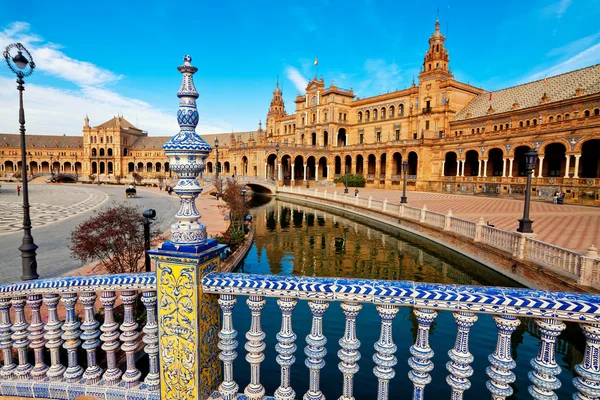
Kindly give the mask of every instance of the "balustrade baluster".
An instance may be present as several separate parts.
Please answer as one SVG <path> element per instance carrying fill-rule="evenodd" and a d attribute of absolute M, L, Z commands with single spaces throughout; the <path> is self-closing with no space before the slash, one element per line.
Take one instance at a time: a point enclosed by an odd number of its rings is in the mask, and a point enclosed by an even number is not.
<path fill-rule="evenodd" d="M 251 311 L 251 326 L 246 335 L 247 342 L 245 348 L 248 352 L 245 360 L 250 364 L 251 370 L 251 377 L 250 382 L 245 389 L 244 393 L 249 400 L 261 400 L 265 394 L 265 390 L 263 386 L 260 382 L 260 365 L 265 357 L 263 353 L 266 347 L 263 341 L 266 336 L 261 327 L 261 312 L 266 302 L 262 296 L 251 295 L 247 300 L 248 307 Z"/>
<path fill-rule="evenodd" d="M 59 294 L 45 294 L 43 300 L 47 308 L 48 314 L 47 322 L 44 328 L 45 332 L 44 337 L 46 341 L 45 347 L 49 349 L 51 361 L 50 368 L 47 370 L 46 375 L 50 381 L 56 381 L 62 379 L 66 367 L 60 363 L 60 348 L 64 342 L 61 338 L 62 333 L 61 328 L 63 324 L 59 319 L 57 309 L 60 298 Z"/>
<path fill-rule="evenodd" d="M 17 379 L 26 379 L 28 378 L 33 367 L 27 362 L 27 348 L 30 343 L 27 330 L 29 326 L 25 318 L 24 310 L 26 303 L 26 297 L 16 297 L 12 299 L 12 305 L 15 310 L 15 321 L 12 327 L 12 340 L 14 341 L 13 346 L 17 349 L 18 359 L 18 365 L 14 373 L 14 377 Z"/>
<path fill-rule="evenodd" d="M 295 341 L 297 337 L 292 328 L 292 313 L 297 303 L 297 299 L 285 297 L 276 300 L 282 312 L 282 316 L 281 329 L 277 336 L 278 343 L 275 348 L 279 354 L 276 359 L 281 368 L 281 381 L 280 385 L 275 392 L 275 399 L 280 400 L 295 400 L 295 393 L 290 384 L 290 367 L 294 364 L 295 360 L 294 353 L 296 349 Z"/>
<path fill-rule="evenodd" d="M 62 333 L 63 347 L 67 350 L 68 358 L 68 366 L 63 375 L 67 382 L 71 383 L 79 380 L 83 374 L 83 368 L 78 365 L 77 354 L 78 347 L 81 345 L 80 337 L 81 333 L 79 329 L 80 324 L 77 320 L 75 313 L 75 306 L 77 302 L 78 295 L 75 293 L 67 293 L 63 295 L 61 300 L 65 307 L 66 316 L 63 326 L 63 335 Z"/>
<path fill-rule="evenodd" d="M 2 350 L 3 358 L 3 365 L 0 371 L 0 377 L 3 379 L 8 379 L 12 378 L 16 365 L 13 361 L 12 354 L 12 348 L 13 344 L 12 337 L 12 325 L 10 316 L 11 300 L 8 298 L 0 298 L 0 349 Z"/>
<path fill-rule="evenodd" d="M 157 311 L 156 307 L 157 303 L 157 296 L 156 291 L 147 291 L 142 293 L 142 301 L 146 309 L 146 323 L 143 329 L 144 334 L 143 341 L 146 345 L 144 349 L 149 358 L 149 371 L 144 381 L 149 390 L 157 390 L 160 386 L 160 377 L 158 365 L 159 340 L 158 336 Z"/>
<path fill-rule="evenodd" d="M 488 360 L 492 365 L 486 368 L 487 375 L 492 379 L 486 382 L 486 386 L 492 394 L 492 399 L 497 400 L 502 400 L 512 395 L 514 391 L 510 385 L 516 380 L 516 376 L 511 370 L 516 367 L 516 362 L 512 359 L 511 348 L 511 336 L 521 322 L 517 317 L 506 315 L 497 315 L 493 317 L 497 326 L 498 334 L 496 347 L 494 353 L 488 356 Z"/>
<path fill-rule="evenodd" d="M 338 365 L 339 370 L 343 373 L 343 393 L 339 400 L 353 400 L 353 381 L 354 375 L 360 370 L 357 362 L 361 357 L 359 350 L 360 342 L 357 338 L 356 327 L 356 319 L 358 314 L 362 307 L 361 303 L 353 302 L 345 302 L 340 304 L 345 316 L 345 329 L 344 336 L 339 340 L 339 344 L 342 349 L 338 351 L 338 356 L 341 361 Z"/>
<path fill-rule="evenodd" d="M 322 318 L 324 314 L 329 306 L 328 302 L 321 300 L 313 300 L 308 302 L 309 307 L 313 316 L 312 321 L 311 333 L 306 338 L 307 345 L 305 348 L 305 353 L 307 357 L 304 364 L 310 369 L 310 378 L 309 389 L 303 397 L 304 400 L 324 400 L 325 398 L 320 389 L 320 371 L 325 365 L 324 358 L 327 352 L 325 347 L 327 340 L 322 331 Z"/>
<path fill-rule="evenodd" d="M 447 370 L 452 374 L 447 376 L 446 380 L 452 389 L 451 400 L 462 400 L 464 391 L 470 388 L 471 384 L 468 378 L 473 374 L 473 369 L 470 365 L 474 359 L 473 355 L 469 351 L 469 331 L 478 318 L 473 312 L 454 312 L 453 316 L 458 329 L 454 348 L 449 351 L 448 355 L 451 360 L 446 364 Z"/>
<path fill-rule="evenodd" d="M 82 347 L 87 352 L 87 367 L 82 377 L 86 380 L 86 384 L 95 384 L 100 381 L 102 374 L 102 369 L 96 364 L 96 348 L 101 344 L 99 339 L 101 332 L 97 328 L 101 325 L 94 318 L 94 307 L 97 296 L 95 292 L 84 292 L 81 296 L 81 302 L 84 307 L 84 321 L 80 328 L 84 331 L 79 338 L 84 341 Z"/>
<path fill-rule="evenodd" d="M 233 327 L 232 312 L 237 300 L 234 295 L 226 294 L 221 294 L 219 298 L 218 302 L 222 310 L 223 315 L 222 328 L 218 335 L 220 339 L 218 346 L 221 351 L 219 357 L 223 363 L 224 374 L 223 381 L 219 387 L 219 394 L 223 400 L 236 400 L 239 387 L 233 378 L 233 363 L 237 356 L 236 349 L 238 345 L 236 338 L 237 332 Z"/>
<path fill-rule="evenodd" d="M 557 365 L 555 358 L 555 353 L 556 339 L 566 327 L 564 323 L 558 320 L 549 318 L 543 318 L 535 321 L 539 328 L 541 338 L 539 350 L 536 358 L 531 360 L 531 364 L 534 370 L 529 372 L 528 376 L 533 384 L 529 386 L 528 391 L 534 399 L 543 400 L 558 399 L 553 390 L 561 388 L 561 382 L 555 377 L 561 373 L 561 367 Z"/>
<path fill-rule="evenodd" d="M 119 327 L 114 318 L 114 307 L 117 297 L 114 291 L 102 291 L 100 300 L 104 309 L 104 322 L 100 328 L 102 332 L 100 339 L 103 343 L 101 347 L 106 353 L 107 361 L 107 367 L 102 378 L 106 381 L 107 385 L 115 385 L 119 382 L 122 372 L 117 366 L 116 359 L 116 351 L 120 348 L 119 335 Z"/>
<path fill-rule="evenodd" d="M 31 310 L 31 323 L 29 327 L 29 333 L 28 338 L 31 342 L 30 347 L 34 352 L 35 364 L 31 373 L 32 380 L 43 380 L 46 376 L 49 367 L 44 363 L 43 352 L 46 342 L 44 339 L 44 324 L 42 321 L 40 310 L 42 303 L 42 295 L 35 294 L 37 295 L 29 295 L 27 302 Z"/>
<path fill-rule="evenodd" d="M 378 400 L 387 400 L 389 396 L 389 381 L 395 376 L 395 372 L 393 368 L 397 363 L 397 359 L 394 355 L 398 347 L 394 344 L 392 336 L 392 322 L 398 311 L 397 305 L 379 305 L 376 307 L 382 321 L 381 324 L 381 331 L 379 340 L 375 343 L 374 347 L 377 353 L 373 357 L 376 366 L 373 371 L 378 380 Z"/>
<path fill-rule="evenodd" d="M 418 332 L 415 344 L 410 347 L 410 351 L 412 355 L 408 362 L 409 366 L 413 369 L 409 373 L 409 378 L 413 383 L 414 388 L 413 395 L 413 400 L 422 400 L 424 397 L 424 389 L 427 384 L 431 382 L 431 377 L 428 373 L 435 367 L 430 359 L 435 355 L 429 344 L 429 329 L 438 313 L 432 309 L 420 308 L 415 308 L 414 311 L 418 324 Z"/>
<path fill-rule="evenodd" d="M 122 303 L 124 307 L 124 320 L 120 328 L 121 332 L 120 338 L 122 342 L 121 349 L 126 353 L 126 370 L 122 377 L 122 381 L 125 382 L 125 388 L 133 388 L 138 384 L 141 377 L 141 372 L 135 367 L 135 352 L 139 346 L 138 342 L 139 332 L 137 331 L 138 325 L 135 321 L 133 308 L 137 295 L 137 291 L 122 291 L 120 297 Z"/>
<path fill-rule="evenodd" d="M 573 379 L 573 384 L 580 392 L 573 395 L 573 400 L 591 400 L 600 398 L 600 364 L 599 360 L 600 354 L 600 324 L 588 324 L 582 323 L 581 327 L 586 338 L 586 344 L 584 356 L 582 362 L 575 366 L 575 370 L 580 376 Z"/>

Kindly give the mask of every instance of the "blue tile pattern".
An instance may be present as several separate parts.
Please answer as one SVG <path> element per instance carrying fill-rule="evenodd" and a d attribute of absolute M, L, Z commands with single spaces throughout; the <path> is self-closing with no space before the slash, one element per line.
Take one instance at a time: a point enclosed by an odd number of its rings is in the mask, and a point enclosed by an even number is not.
<path fill-rule="evenodd" d="M 80 383 L 66 383 L 65 381 L 49 382 L 45 381 L 39 382 L 20 380 L 0 380 L 0 396 L 18 396 L 26 398 L 50 399 L 65 400 L 72 400 L 85 395 L 101 400 L 160 400 L 160 393 L 157 391 L 150 391 L 141 389 L 140 387 L 131 389 L 119 386 L 111 386 L 107 387 L 86 385 L 83 381 Z"/>
<path fill-rule="evenodd" d="M 300 299 L 350 301 L 379 304 L 393 304 L 417 307 L 425 307 L 445 310 L 551 318 L 579 322 L 600 322 L 600 295 L 563 292 L 543 291 L 525 289 L 419 283 L 407 281 L 387 281 L 332 278 L 296 277 L 213 272 L 204 277 L 202 283 L 204 292 L 213 294 L 256 295 L 271 297 L 292 297 Z"/>

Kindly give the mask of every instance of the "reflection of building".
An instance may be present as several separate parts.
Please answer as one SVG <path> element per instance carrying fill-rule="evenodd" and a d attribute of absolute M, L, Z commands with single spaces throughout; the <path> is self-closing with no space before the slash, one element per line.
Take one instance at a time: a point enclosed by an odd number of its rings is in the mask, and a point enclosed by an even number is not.
<path fill-rule="evenodd" d="M 326 88 L 324 80 L 316 77 L 308 84 L 305 92 L 295 98 L 295 114 L 287 115 L 279 84 L 275 88 L 264 128 L 249 132 L 219 134 L 219 158 L 222 173 L 275 178 L 286 184 L 301 185 L 307 180 L 333 180 L 346 172 L 363 175 L 371 187 L 402 188 L 401 164 L 404 159 L 408 161 L 408 185 L 422 190 L 454 191 L 519 192 L 524 186 L 524 153 L 527 147 L 536 147 L 541 154 L 533 183 L 540 193 L 552 193 L 558 189 L 578 195 L 584 193 L 599 196 L 600 183 L 600 64 L 561 75 L 489 93 L 454 79 L 438 21 L 430 38 L 417 85 L 368 98 L 356 98 L 352 90 L 339 88 L 333 82 Z M 136 171 L 145 176 L 159 175 L 168 172 L 168 164 L 160 146 L 169 138 L 148 136 L 121 117 L 116 117 L 100 126 L 90 127 L 87 119 L 78 146 L 84 175 L 91 173 L 128 175 Z M 13 172 L 18 162 L 18 138 L 0 139 L 0 168 L 6 173 Z M 74 165 L 70 149 L 62 145 L 62 137 L 50 137 L 51 145 L 41 150 L 35 165 L 48 161 L 48 152 L 65 153 L 58 162 L 63 169 L 65 160 Z M 214 151 L 207 161 L 207 174 L 215 174 Z M 217 135 L 202 135 L 212 146 Z M 280 142 L 279 159 L 275 151 L 274 142 Z"/>

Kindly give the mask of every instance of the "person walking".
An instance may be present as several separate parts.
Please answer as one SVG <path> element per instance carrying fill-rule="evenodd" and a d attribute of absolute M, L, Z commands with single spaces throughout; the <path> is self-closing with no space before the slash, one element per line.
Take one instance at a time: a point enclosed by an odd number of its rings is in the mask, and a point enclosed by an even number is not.
<path fill-rule="evenodd" d="M 17 193 L 19 197 L 20 196 L 21 188 L 21 187 L 19 184 L 16 189 L 17 189 Z"/>
<path fill-rule="evenodd" d="M 163 182 L 159 183 L 159 192 L 162 192 L 163 184 L 161 183 Z"/>
<path fill-rule="evenodd" d="M 354 195 L 356 196 L 354 197 L 358 196 L 359 191 L 356 187 L 355 191 Z"/>

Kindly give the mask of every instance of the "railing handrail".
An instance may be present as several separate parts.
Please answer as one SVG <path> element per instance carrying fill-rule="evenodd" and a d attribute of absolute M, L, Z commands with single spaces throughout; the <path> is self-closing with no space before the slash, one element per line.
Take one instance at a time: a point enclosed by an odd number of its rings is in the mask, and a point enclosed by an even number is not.
<path fill-rule="evenodd" d="M 583 254 L 577 252 L 577 251 L 566 249 L 562 247 L 552 244 L 548 243 L 532 238 L 527 237 L 529 238 L 526 238 L 526 241 L 535 243 L 543 246 L 547 246 L 552 248 L 558 250 L 577 256 L 583 256 Z"/>
<path fill-rule="evenodd" d="M 59 288 L 61 293 L 73 293 L 89 291 L 97 292 L 109 290 L 114 291 L 141 290 L 156 290 L 156 272 L 148 272 L 146 273 L 123 274 L 59 277 L 43 279 L 0 285 L 0 298 L 12 297 L 36 294 L 56 293 Z"/>
<path fill-rule="evenodd" d="M 423 283 L 410 281 L 372 280 L 326 277 L 281 276 L 238 273 L 226 273 L 212 272 L 202 279 L 203 293 L 219 294 L 254 295 L 279 298 L 288 297 L 310 300 L 345 301 L 354 301 L 364 303 L 387 304 L 435 309 L 519 316 L 546 317 L 576 322 L 600 322 L 600 295 L 514 288 Z M 572 311 L 576 305 L 577 311 Z"/>

